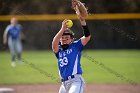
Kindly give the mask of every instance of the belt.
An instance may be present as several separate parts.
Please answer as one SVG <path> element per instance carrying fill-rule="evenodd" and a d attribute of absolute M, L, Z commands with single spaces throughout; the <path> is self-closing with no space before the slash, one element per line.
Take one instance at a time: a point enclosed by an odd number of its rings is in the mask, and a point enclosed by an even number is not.
<path fill-rule="evenodd" d="M 61 79 L 61 83 L 62 82 L 75 78 L 74 74 L 73 76 L 72 74 L 71 76 L 69 76 L 65 78 Z"/>

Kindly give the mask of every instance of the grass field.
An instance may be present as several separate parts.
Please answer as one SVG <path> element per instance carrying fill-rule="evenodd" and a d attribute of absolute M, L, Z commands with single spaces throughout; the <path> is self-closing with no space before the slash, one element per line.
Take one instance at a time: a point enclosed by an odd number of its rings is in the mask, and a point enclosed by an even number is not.
<path fill-rule="evenodd" d="M 140 57 L 140 50 L 85 50 L 82 55 L 87 55 L 82 57 L 81 64 L 83 68 L 83 78 L 84 76 L 86 82 L 91 83 L 108 83 L 115 84 L 113 83 L 125 84 L 129 84 L 128 80 L 131 80 L 137 83 L 140 83 Z M 24 60 L 23 64 L 18 64 L 17 62 L 17 66 L 15 68 L 11 67 L 10 59 L 10 55 L 9 52 L 0 52 L 0 84 L 34 84 L 39 83 L 37 84 L 52 83 L 56 83 L 59 78 L 57 66 L 57 61 L 54 54 L 50 51 L 24 51 L 23 54 L 23 60 Z M 110 70 L 122 75 L 123 79 L 110 72 Z M 87 58 L 87 56 L 92 58 L 92 59 Z M 94 63 L 98 61 L 98 64 Z M 98 65 L 102 63 L 104 65 Z"/>

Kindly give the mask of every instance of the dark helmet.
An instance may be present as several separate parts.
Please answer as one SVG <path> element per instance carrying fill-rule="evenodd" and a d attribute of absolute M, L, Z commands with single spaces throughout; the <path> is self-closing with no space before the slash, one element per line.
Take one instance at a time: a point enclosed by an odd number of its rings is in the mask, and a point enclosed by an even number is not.
<path fill-rule="evenodd" d="M 66 35 L 70 35 L 71 38 L 74 38 L 74 34 L 72 30 L 68 29 L 64 31 L 63 36 Z"/>

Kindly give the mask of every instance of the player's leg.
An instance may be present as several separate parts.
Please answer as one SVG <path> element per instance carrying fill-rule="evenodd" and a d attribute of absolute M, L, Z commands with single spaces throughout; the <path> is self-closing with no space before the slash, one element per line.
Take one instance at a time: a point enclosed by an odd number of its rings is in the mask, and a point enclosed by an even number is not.
<path fill-rule="evenodd" d="M 20 39 L 16 40 L 15 44 L 16 43 L 15 45 L 17 57 L 18 61 L 21 62 L 21 58 L 22 50 L 22 45 L 20 40 L 18 40 Z"/>
<path fill-rule="evenodd" d="M 63 84 L 61 84 L 59 91 L 59 93 L 67 93 Z"/>
<path fill-rule="evenodd" d="M 82 77 L 77 78 L 79 77 L 77 77 L 75 81 L 74 79 L 74 81 L 71 85 L 71 87 L 69 91 L 69 93 L 83 93 L 84 91 L 85 85 L 84 81 Z"/>
<path fill-rule="evenodd" d="M 12 63 L 11 64 L 14 68 L 16 65 L 15 63 L 16 59 L 16 52 L 14 46 L 14 40 L 13 42 L 12 38 L 9 37 L 8 40 L 8 44 L 11 56 L 11 61 Z"/>

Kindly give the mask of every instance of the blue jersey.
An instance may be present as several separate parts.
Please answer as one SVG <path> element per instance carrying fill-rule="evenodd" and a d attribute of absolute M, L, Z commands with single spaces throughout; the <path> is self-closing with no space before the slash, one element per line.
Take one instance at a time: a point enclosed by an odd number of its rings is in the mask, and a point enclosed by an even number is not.
<path fill-rule="evenodd" d="M 21 25 L 18 24 L 14 26 L 12 25 L 8 25 L 6 29 L 7 33 L 8 33 L 8 37 L 12 37 L 10 38 L 15 39 L 19 38 L 20 34 L 21 30 L 22 32 Z"/>
<path fill-rule="evenodd" d="M 82 49 L 83 51 L 83 46 L 81 42 L 81 39 L 80 39 L 76 41 L 75 41 L 69 45 L 68 49 L 64 50 L 63 50 L 61 46 L 59 46 L 59 50 L 56 54 L 56 56 L 58 60 L 59 73 L 62 79 L 63 78 L 67 78 L 69 76 L 77 74 L 82 74 L 82 71 L 80 63 L 81 55 Z"/>

